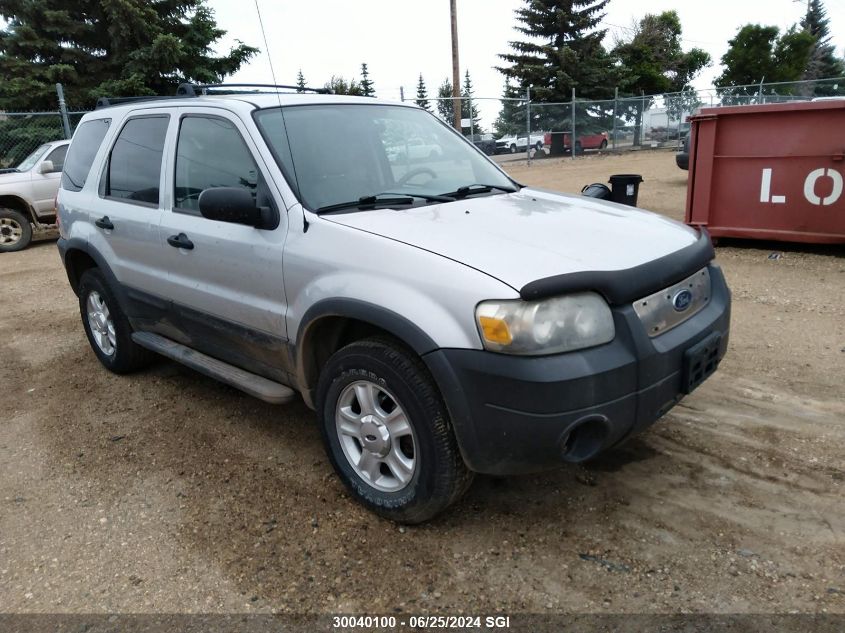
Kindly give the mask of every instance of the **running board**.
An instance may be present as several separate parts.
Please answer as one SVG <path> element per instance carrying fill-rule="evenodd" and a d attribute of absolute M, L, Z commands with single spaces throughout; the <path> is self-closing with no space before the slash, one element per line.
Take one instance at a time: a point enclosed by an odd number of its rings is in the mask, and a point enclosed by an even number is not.
<path fill-rule="evenodd" d="M 249 372 L 209 356 L 162 336 L 147 332 L 134 332 L 131 339 L 140 346 L 169 358 L 187 366 L 205 375 L 227 384 L 264 401 L 274 404 L 287 403 L 296 397 L 295 391 L 286 386 Z"/>

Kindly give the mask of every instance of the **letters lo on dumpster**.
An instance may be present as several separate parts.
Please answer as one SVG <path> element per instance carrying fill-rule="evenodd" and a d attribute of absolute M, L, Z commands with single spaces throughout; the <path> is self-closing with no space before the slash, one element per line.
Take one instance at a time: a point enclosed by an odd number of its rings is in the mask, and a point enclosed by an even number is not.
<path fill-rule="evenodd" d="M 845 99 L 814 102 L 709 108 L 691 118 L 690 164 L 685 221 L 692 226 L 706 226 L 712 236 L 749 238 L 818 243 L 845 243 Z"/>

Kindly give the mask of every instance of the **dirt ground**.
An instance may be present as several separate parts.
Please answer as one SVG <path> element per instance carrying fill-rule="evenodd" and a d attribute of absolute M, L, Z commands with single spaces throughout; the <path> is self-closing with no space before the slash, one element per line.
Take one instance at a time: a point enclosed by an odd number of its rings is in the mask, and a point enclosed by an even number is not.
<path fill-rule="evenodd" d="M 548 474 L 500 479 L 479 476 L 467 496 L 449 512 L 425 526 L 402 528 L 367 513 L 345 495 L 323 452 L 313 414 L 301 404 L 274 408 L 167 361 L 132 377 L 117 377 L 100 368 L 84 337 L 75 301 L 52 243 L 42 243 L 20 253 L 0 256 L 0 611 L 21 612 L 290 612 L 307 613 L 474 612 L 740 613 L 759 612 L 845 612 L 845 249 L 725 242 L 716 251 L 735 295 L 730 350 L 719 372 L 647 433 L 584 467 L 567 466 Z M 571 192 L 614 173 L 642 173 L 641 205 L 679 219 L 684 205 L 686 174 L 675 167 L 671 152 L 645 153 L 508 164 L 508 169 L 522 182 Z"/>

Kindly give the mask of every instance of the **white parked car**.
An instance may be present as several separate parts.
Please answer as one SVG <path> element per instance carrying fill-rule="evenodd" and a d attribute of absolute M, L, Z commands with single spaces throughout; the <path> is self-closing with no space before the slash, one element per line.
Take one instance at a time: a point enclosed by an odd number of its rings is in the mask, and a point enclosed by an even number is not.
<path fill-rule="evenodd" d="M 62 140 L 41 145 L 21 162 L 17 167 L 0 170 L 0 252 L 9 252 L 21 250 L 27 247 L 33 238 L 58 237 L 55 221 L 55 201 L 65 157 L 70 141 Z"/>
<path fill-rule="evenodd" d="M 514 135 L 509 135 L 500 138 L 496 142 L 496 153 L 514 153 L 526 151 L 527 140 L 525 136 L 518 137 Z M 544 132 L 537 132 L 530 135 L 531 146 L 539 150 L 543 148 L 544 140 Z"/>
<path fill-rule="evenodd" d="M 424 141 L 422 138 L 417 137 L 409 139 L 404 143 L 393 148 L 388 154 L 390 159 L 395 160 L 409 160 L 413 161 L 439 158 L 441 155 L 441 148 L 438 144 Z"/>

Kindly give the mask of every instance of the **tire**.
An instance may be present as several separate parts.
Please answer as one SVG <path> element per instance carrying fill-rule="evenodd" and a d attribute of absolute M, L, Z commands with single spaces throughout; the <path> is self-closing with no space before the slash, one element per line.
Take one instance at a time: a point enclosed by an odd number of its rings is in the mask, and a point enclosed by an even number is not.
<path fill-rule="evenodd" d="M 131 340 L 132 329 L 128 321 L 101 271 L 95 267 L 84 271 L 79 284 L 79 306 L 84 329 L 90 345 L 101 364 L 113 373 L 126 374 L 147 366 L 156 358 L 153 353 L 139 346 Z M 105 310 L 96 311 L 104 306 Z"/>
<path fill-rule="evenodd" d="M 517 148 L 516 144 L 511 144 L 509 148 L 509 150 L 511 154 L 515 154 L 517 150 Z"/>
<path fill-rule="evenodd" d="M 0 208 L 0 252 L 15 252 L 25 249 L 30 243 L 32 239 L 32 226 L 29 220 L 22 214 L 14 209 L 4 208 Z"/>
<path fill-rule="evenodd" d="M 381 339 L 370 339 L 350 344 L 337 352 L 329 359 L 321 372 L 317 392 L 318 419 L 326 451 L 337 474 L 355 499 L 380 516 L 402 523 L 414 524 L 429 520 L 458 499 L 471 484 L 473 476 L 462 460 L 444 403 L 431 377 L 420 359 L 394 342 Z"/>
<path fill-rule="evenodd" d="M 578 155 L 582 155 L 583 153 L 583 149 L 582 144 L 580 141 L 576 141 L 575 146 L 575 154 Z"/>
<path fill-rule="evenodd" d="M 605 139 L 604 141 L 603 139 L 600 145 L 600 150 L 605 150 L 608 146 L 608 141 Z"/>
<path fill-rule="evenodd" d="M 543 148 L 543 143 L 542 141 L 538 141 L 535 145 L 536 149 L 538 152 L 542 150 Z"/>

